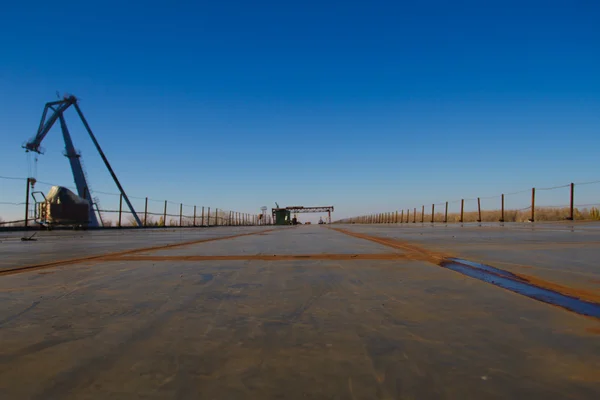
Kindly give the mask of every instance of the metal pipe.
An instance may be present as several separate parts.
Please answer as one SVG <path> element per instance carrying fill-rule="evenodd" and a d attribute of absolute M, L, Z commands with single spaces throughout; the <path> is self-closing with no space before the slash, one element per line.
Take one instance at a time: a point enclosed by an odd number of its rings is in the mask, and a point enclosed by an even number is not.
<path fill-rule="evenodd" d="M 207 214 L 207 226 L 210 227 L 210 207 L 208 207 Z"/>
<path fill-rule="evenodd" d="M 460 219 L 460 223 L 463 223 L 464 221 L 464 199 L 461 199 L 461 204 Z"/>
<path fill-rule="evenodd" d="M 424 221 L 424 211 L 425 207 L 423 204 L 422 208 L 421 221 L 422 224 Z"/>
<path fill-rule="evenodd" d="M 201 226 L 204 226 L 204 208 L 206 207 L 202 206 L 201 224 Z"/>
<path fill-rule="evenodd" d="M 501 196 L 501 217 L 499 222 L 504 222 L 505 218 L 505 198 L 503 193 Z"/>
<path fill-rule="evenodd" d="M 179 226 L 182 227 L 182 209 L 183 205 L 184 204 L 180 203 L 180 222 Z"/>
<path fill-rule="evenodd" d="M 435 210 L 435 204 L 432 204 L 432 210 L 431 223 L 434 223 L 434 217 L 435 213 L 434 208 Z"/>
<path fill-rule="evenodd" d="M 193 222 L 193 227 L 197 226 L 196 225 L 196 208 L 197 208 L 195 204 L 194 206 Z"/>
<path fill-rule="evenodd" d="M 478 218 L 477 222 L 481 223 L 482 222 L 481 213 L 481 208 L 480 199 L 479 197 L 477 198 L 478 204 Z"/>

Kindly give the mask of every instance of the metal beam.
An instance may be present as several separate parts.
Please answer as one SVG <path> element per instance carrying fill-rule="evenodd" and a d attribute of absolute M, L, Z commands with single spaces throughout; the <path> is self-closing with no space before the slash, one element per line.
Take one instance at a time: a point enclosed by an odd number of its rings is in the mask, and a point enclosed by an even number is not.
<path fill-rule="evenodd" d="M 334 211 L 334 207 L 332 206 L 307 207 L 301 206 L 290 206 L 292 207 L 279 208 L 275 208 L 271 209 L 274 211 L 276 210 L 280 210 L 284 209 L 295 213 L 312 213 L 329 212 L 329 213 Z"/>
<path fill-rule="evenodd" d="M 79 196 L 89 202 L 88 215 L 89 213 L 89 226 L 94 227 L 98 227 L 99 225 L 93 206 L 93 201 L 83 169 L 80 159 L 80 155 L 76 152 L 63 115 L 60 114 L 59 118 L 65 144 L 65 155 L 69 160 L 75 183 Z"/>
<path fill-rule="evenodd" d="M 139 227 L 142 227 L 142 223 L 129 199 L 120 183 L 109 162 L 101 148 L 84 116 L 77 103 L 74 103 L 74 106 L 79 116 L 95 146 L 111 175 L 120 192 L 122 195 Z"/>

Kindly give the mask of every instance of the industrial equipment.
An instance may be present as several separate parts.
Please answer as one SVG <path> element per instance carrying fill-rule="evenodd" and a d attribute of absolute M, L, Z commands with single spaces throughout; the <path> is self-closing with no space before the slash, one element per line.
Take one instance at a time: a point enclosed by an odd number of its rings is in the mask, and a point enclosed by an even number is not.
<path fill-rule="evenodd" d="M 68 225 L 78 227 L 87 227 L 89 223 L 89 202 L 86 200 L 76 195 L 68 189 L 60 186 L 53 186 L 46 197 L 42 192 L 33 192 L 32 195 L 35 201 L 35 222 L 48 228 L 59 225 Z"/>
<path fill-rule="evenodd" d="M 292 211 L 296 214 L 301 213 L 315 213 L 328 212 L 328 221 L 327 223 L 331 224 L 331 214 L 334 210 L 333 206 L 308 207 L 300 206 L 290 206 L 283 208 L 279 207 L 278 203 L 275 203 L 277 207 L 272 209 L 272 213 L 276 225 L 289 225 L 291 222 L 290 218 Z M 280 220 L 280 223 L 276 222 Z"/>
<path fill-rule="evenodd" d="M 87 226 L 94 227 L 99 227 L 98 219 L 95 212 L 94 207 L 98 203 L 92 198 L 90 188 L 81 161 L 81 155 L 75 149 L 64 118 L 64 113 L 69 107 L 73 106 L 96 148 L 139 227 L 143 226 L 130 201 L 121 185 L 82 112 L 78 104 L 78 99 L 72 95 L 64 96 L 61 100 L 46 103 L 37 133 L 33 139 L 32 139 L 23 146 L 27 152 L 43 153 L 41 143 L 57 120 L 59 119 L 65 145 L 65 155 L 69 160 L 79 198 L 86 202 L 88 218 Z M 32 188 L 36 180 L 32 178 L 31 182 Z M 101 221 L 101 216 L 98 208 L 98 213 Z M 82 211 L 73 211 L 73 213 L 79 213 Z M 36 213 L 39 206 L 36 205 Z M 75 208 L 81 208 L 81 205 Z M 68 213 L 71 211 L 64 211 Z"/>
<path fill-rule="evenodd" d="M 291 212 L 288 210 L 279 208 L 273 210 L 273 218 L 275 225 L 290 225 L 291 223 Z"/>

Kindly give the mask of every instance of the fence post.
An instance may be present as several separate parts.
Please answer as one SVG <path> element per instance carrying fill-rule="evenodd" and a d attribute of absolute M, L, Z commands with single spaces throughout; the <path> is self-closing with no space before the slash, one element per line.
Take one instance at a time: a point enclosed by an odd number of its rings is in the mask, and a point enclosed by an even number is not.
<path fill-rule="evenodd" d="M 181 202 L 180 205 L 180 225 L 178 226 L 182 227 L 182 208 L 183 206 Z"/>
<path fill-rule="evenodd" d="M 435 204 L 432 204 L 432 211 L 431 222 L 433 225 L 434 221 L 435 209 Z"/>
<path fill-rule="evenodd" d="M 460 219 L 460 223 L 463 223 L 464 221 L 464 199 L 461 199 L 461 204 Z"/>
<path fill-rule="evenodd" d="M 201 226 L 204 226 L 204 217 L 205 213 L 204 211 L 205 207 L 203 206 L 202 205 L 201 220 Z"/>
<path fill-rule="evenodd" d="M 445 206 L 444 223 L 447 223 L 448 221 L 448 201 L 446 201 Z"/>
<path fill-rule="evenodd" d="M 570 186 L 570 215 L 567 219 L 572 221 L 573 219 L 574 221 L 574 183 L 571 183 Z"/>
<path fill-rule="evenodd" d="M 218 208 L 216 208 L 215 211 L 215 226 L 219 226 Z"/>
<path fill-rule="evenodd" d="M 207 214 L 207 226 L 210 227 L 210 207 L 208 207 Z"/>
<path fill-rule="evenodd" d="M 397 210 L 395 213 L 395 223 L 397 224 L 399 221 L 398 216 L 399 218 L 399 214 Z"/>
<path fill-rule="evenodd" d="M 477 222 L 481 223 L 482 221 L 481 215 L 481 211 L 480 198 L 479 197 L 477 198 L 478 204 L 478 218 Z"/>
<path fill-rule="evenodd" d="M 29 209 L 29 199 L 30 187 L 30 183 L 32 178 L 27 178 L 26 185 L 26 190 L 25 209 L 25 227 L 27 230 L 28 226 L 28 221 L 29 213 L 28 215 Z"/>
<path fill-rule="evenodd" d="M 531 209 L 531 215 L 530 222 L 534 222 L 535 220 L 535 188 L 532 188 L 532 192 Z"/>
<path fill-rule="evenodd" d="M 416 216 L 417 210 L 415 206 L 413 214 L 413 223 L 416 223 Z"/>
<path fill-rule="evenodd" d="M 148 207 L 148 197 L 146 197 L 145 199 L 145 203 L 144 220 L 144 227 L 148 226 L 147 225 L 147 221 Z"/>
<path fill-rule="evenodd" d="M 165 200 L 164 208 L 163 223 L 163 227 L 165 227 L 167 226 L 166 222 L 167 210 L 167 200 Z"/>
<path fill-rule="evenodd" d="M 499 222 L 504 222 L 504 205 L 505 201 L 504 198 L 504 194 L 502 194 L 501 197 L 501 217 Z"/>
<path fill-rule="evenodd" d="M 423 204 L 422 208 L 421 221 L 422 224 L 424 221 L 424 210 L 425 206 Z"/>
<path fill-rule="evenodd" d="M 122 202 L 123 198 L 122 194 L 120 194 L 119 209 L 118 223 L 118 227 L 121 228 L 122 224 Z"/>
<path fill-rule="evenodd" d="M 193 222 L 193 227 L 197 226 L 196 225 L 196 205 L 194 205 L 194 209 Z"/>

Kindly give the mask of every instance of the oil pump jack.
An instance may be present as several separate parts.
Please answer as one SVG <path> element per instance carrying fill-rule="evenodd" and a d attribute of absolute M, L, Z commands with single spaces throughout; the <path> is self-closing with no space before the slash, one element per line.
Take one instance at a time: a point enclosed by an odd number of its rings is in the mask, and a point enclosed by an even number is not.
<path fill-rule="evenodd" d="M 93 227 L 99 227 L 98 219 L 94 210 L 94 204 L 80 159 L 81 155 L 75 149 L 64 117 L 64 113 L 69 107 L 73 106 L 96 148 L 132 214 L 138 226 L 143 226 L 131 203 L 100 146 L 81 110 L 78 104 L 78 99 L 72 95 L 65 96 L 60 100 L 46 103 L 37 133 L 34 138 L 27 142 L 23 147 L 27 152 L 44 153 L 40 145 L 57 120 L 59 120 L 65 144 L 65 155 L 69 160 L 78 195 L 89 202 L 89 221 L 88 226 Z"/>

